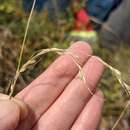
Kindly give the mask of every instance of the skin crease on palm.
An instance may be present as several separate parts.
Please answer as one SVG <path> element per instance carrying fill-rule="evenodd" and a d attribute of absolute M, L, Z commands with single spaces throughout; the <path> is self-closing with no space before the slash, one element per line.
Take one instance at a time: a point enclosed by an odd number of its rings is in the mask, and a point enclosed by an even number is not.
<path fill-rule="evenodd" d="M 100 80 L 105 68 L 103 64 L 100 61 L 98 57 L 94 56 L 89 57 L 92 53 L 91 47 L 87 43 L 81 42 L 77 42 L 71 46 L 68 50 L 73 54 L 78 56 L 80 65 L 81 65 L 87 82 L 85 85 L 80 78 L 78 72 L 79 69 L 73 61 L 71 56 L 67 55 L 62 55 L 43 73 L 22 91 L 16 95 L 15 99 L 8 100 L 8 96 L 0 94 L 0 130 L 71 130 L 96 130 L 100 121 L 104 99 L 103 95 L 101 91 L 97 89 L 97 85 Z M 93 92 L 93 96 L 88 90 L 88 87 Z"/>

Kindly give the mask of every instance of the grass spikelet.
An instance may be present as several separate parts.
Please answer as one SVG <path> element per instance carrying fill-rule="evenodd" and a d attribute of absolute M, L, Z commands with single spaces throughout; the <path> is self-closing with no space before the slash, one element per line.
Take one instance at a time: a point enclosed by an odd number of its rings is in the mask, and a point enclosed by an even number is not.
<path fill-rule="evenodd" d="M 10 98 L 11 98 L 14 92 L 17 80 L 18 80 L 20 73 L 22 73 L 28 69 L 30 65 L 32 65 L 37 62 L 37 59 L 41 56 L 47 53 L 52 52 L 56 52 L 58 54 L 62 54 L 66 51 L 64 49 L 50 48 L 48 49 L 43 49 L 39 51 L 39 52 L 32 56 L 31 57 L 26 63 L 21 66 L 21 68 L 19 68 L 16 72 L 14 79 L 10 87 L 10 95 L 9 93 Z"/>
<path fill-rule="evenodd" d="M 126 83 L 122 77 L 122 73 L 118 70 L 107 63 L 102 60 L 101 61 L 108 69 L 109 67 L 109 69 L 116 78 L 122 87 L 129 96 L 130 94 L 130 86 Z"/>
<path fill-rule="evenodd" d="M 84 74 L 82 70 L 82 68 L 78 62 L 78 56 L 75 55 L 69 52 L 65 49 L 51 48 L 47 48 L 49 49 L 44 49 L 37 51 L 39 52 L 34 54 L 36 55 L 31 56 L 31 57 L 25 64 L 24 63 L 16 74 L 13 82 L 11 85 L 10 89 L 11 91 L 9 95 L 10 95 L 10 97 L 12 96 L 15 90 L 16 83 L 18 79 L 19 75 L 28 69 L 30 65 L 32 65 L 36 63 L 38 58 L 47 53 L 51 52 L 55 52 L 60 55 L 70 55 L 73 61 L 78 68 L 79 69 L 79 73 L 80 79 L 84 82 L 82 83 L 86 84 L 86 80 Z M 90 89 L 90 88 L 87 87 L 89 92 L 90 92 L 91 95 L 93 95 L 93 93 Z"/>

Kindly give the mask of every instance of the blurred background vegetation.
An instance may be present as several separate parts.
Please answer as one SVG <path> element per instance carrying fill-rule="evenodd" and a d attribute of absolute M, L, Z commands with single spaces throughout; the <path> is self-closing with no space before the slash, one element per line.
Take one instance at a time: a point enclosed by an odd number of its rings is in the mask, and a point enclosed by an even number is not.
<path fill-rule="evenodd" d="M 22 5 L 21 1 L 11 0 L 0 0 L 0 59 L 0 92 L 7 93 L 10 82 L 13 78 L 15 74 L 16 69 L 22 41 L 24 34 L 24 32 L 27 22 L 28 15 L 23 12 Z M 35 11 L 31 22 L 27 39 L 23 58 L 22 63 L 26 62 L 31 55 L 38 50 L 44 48 L 56 47 L 61 48 L 67 48 L 72 42 L 68 37 L 69 32 L 73 25 L 73 16 L 71 11 L 69 17 L 65 18 L 61 16 L 60 19 L 56 19 L 53 21 L 48 18 L 48 12 L 43 12 L 38 15 Z M 106 99 L 104 108 L 103 117 L 101 123 L 100 130 L 109 130 L 114 124 L 123 109 L 125 104 L 129 99 L 124 92 L 121 87 L 111 73 L 107 70 L 104 75 L 102 80 L 100 86 L 104 93 Z M 105 61 L 121 71 L 123 74 L 125 81 L 130 84 L 130 68 L 129 70 L 130 62 L 130 46 L 123 45 L 113 52 L 104 48 L 101 48 L 98 43 L 92 45 L 95 55 L 97 55 L 104 59 Z M 49 54 L 44 56 L 36 65 L 30 68 L 20 76 L 17 84 L 17 88 L 16 93 L 21 90 L 48 67 L 57 56 L 53 53 L 54 54 Z M 121 122 L 118 125 L 116 130 L 130 130 L 130 112 L 128 109 Z"/>

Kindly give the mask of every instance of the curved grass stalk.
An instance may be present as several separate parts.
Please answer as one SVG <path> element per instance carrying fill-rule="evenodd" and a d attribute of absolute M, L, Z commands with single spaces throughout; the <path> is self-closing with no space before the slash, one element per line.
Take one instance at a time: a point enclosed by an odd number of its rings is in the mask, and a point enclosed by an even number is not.
<path fill-rule="evenodd" d="M 126 83 L 122 77 L 122 73 L 118 70 L 107 63 L 102 60 L 101 61 L 108 69 L 109 67 L 109 69 L 116 78 L 121 86 L 125 91 L 129 96 L 130 94 L 130 86 Z"/>
<path fill-rule="evenodd" d="M 37 0 L 34 0 L 33 3 L 31 11 L 27 22 L 27 26 L 26 27 L 24 36 L 21 49 L 20 52 L 19 61 L 18 59 L 18 64 L 15 76 L 13 81 L 10 87 L 10 95 L 9 93 L 10 98 L 12 97 L 16 86 L 16 83 L 19 77 L 20 73 L 21 73 L 28 69 L 29 66 L 35 63 L 36 63 L 37 58 L 41 57 L 40 56 L 49 52 L 55 52 L 59 54 L 69 54 L 66 50 L 62 49 L 55 48 L 43 49 L 41 50 L 30 58 L 30 60 L 28 60 L 25 64 L 21 66 L 21 63 L 23 54 L 26 41 L 29 27 L 33 13 L 36 1 Z M 122 73 L 118 70 L 114 68 L 110 65 L 102 60 L 101 61 L 106 67 L 110 69 L 110 71 L 114 74 L 118 81 L 121 85 L 125 91 L 126 93 L 130 95 L 130 86 L 124 82 L 123 78 L 122 77 Z M 70 54 L 72 57 L 72 59 L 77 66 L 78 67 L 80 76 L 84 83 L 86 83 L 86 80 L 82 71 L 82 69 L 78 62 L 77 62 L 75 58 L 77 57 L 75 56 L 71 54 Z M 113 130 L 114 130 L 123 116 L 124 116 L 125 112 L 129 106 L 130 104 L 130 100 L 126 105 L 120 116 L 114 125 L 112 129 Z M 93 94 L 93 93 L 88 87 L 88 91 L 89 91 L 92 96 Z"/>
<path fill-rule="evenodd" d="M 36 0 L 34 0 L 33 3 L 29 17 L 27 22 L 27 26 L 26 26 L 23 40 L 20 52 L 20 55 L 18 60 L 18 64 L 15 76 L 13 81 L 10 87 L 10 95 L 9 93 L 10 99 L 12 97 L 14 90 L 15 85 L 17 81 L 19 74 L 19 72 L 21 64 L 23 54 L 26 41 L 29 27 L 31 20 L 34 9 L 36 2 Z"/>
<path fill-rule="evenodd" d="M 124 108 L 119 117 L 115 123 L 111 130 L 115 130 L 115 129 L 119 123 L 121 119 L 122 119 L 125 114 L 125 113 L 130 105 L 130 101 L 128 101 Z"/>
<path fill-rule="evenodd" d="M 56 52 L 58 54 L 62 54 L 66 51 L 63 49 L 51 48 L 49 49 L 43 49 L 34 55 L 32 56 L 31 57 L 28 61 L 19 68 L 19 70 L 17 70 L 15 75 L 14 80 L 12 83 L 10 88 L 11 90 L 10 95 L 9 93 L 10 98 L 11 98 L 14 92 L 17 80 L 18 80 L 20 73 L 21 73 L 28 69 L 29 66 L 37 62 L 37 58 L 38 58 L 43 55 L 49 52 Z"/>

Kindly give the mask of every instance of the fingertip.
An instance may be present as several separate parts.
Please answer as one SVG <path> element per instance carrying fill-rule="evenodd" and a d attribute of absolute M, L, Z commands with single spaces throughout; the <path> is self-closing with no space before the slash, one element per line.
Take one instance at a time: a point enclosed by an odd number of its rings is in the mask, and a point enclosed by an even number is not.
<path fill-rule="evenodd" d="M 91 58 L 94 59 L 92 60 L 99 64 L 102 64 L 103 67 L 105 67 L 103 63 L 103 60 L 98 56 L 93 55 Z"/>
<path fill-rule="evenodd" d="M 98 100 L 99 98 L 99 101 L 104 102 L 104 96 L 103 92 L 99 89 L 95 92 L 94 97 Z"/>
<path fill-rule="evenodd" d="M 81 51 L 86 53 L 87 54 L 88 54 L 92 55 L 93 51 L 91 47 L 87 42 L 81 41 L 76 41 L 78 42 L 73 43 L 70 48 L 71 50 L 73 48 L 77 50 L 78 48 L 79 52 L 81 49 Z"/>
<path fill-rule="evenodd" d="M 105 66 L 101 58 L 97 56 L 91 56 L 91 59 L 90 57 L 89 62 L 91 62 L 91 65 L 94 65 L 95 72 L 96 71 L 98 70 L 98 71 L 103 73 L 104 72 L 106 67 Z"/>

